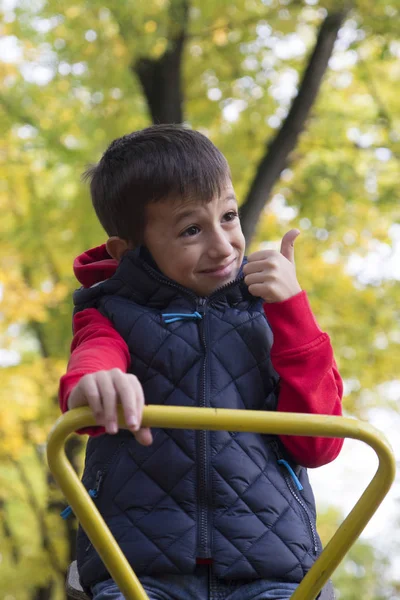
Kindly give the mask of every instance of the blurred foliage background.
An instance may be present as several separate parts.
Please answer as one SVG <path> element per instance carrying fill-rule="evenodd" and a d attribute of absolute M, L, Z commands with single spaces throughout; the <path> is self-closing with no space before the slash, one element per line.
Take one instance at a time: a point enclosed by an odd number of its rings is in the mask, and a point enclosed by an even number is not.
<path fill-rule="evenodd" d="M 227 156 L 243 211 L 243 223 L 250 249 L 276 244 L 290 227 L 299 227 L 302 232 L 296 243 L 296 262 L 300 282 L 307 291 L 321 327 L 330 333 L 345 386 L 344 412 L 367 420 L 377 407 L 393 420 L 399 413 L 400 190 L 399 177 L 400 139 L 400 75 L 399 0 L 235 0 L 130 0 L 105 4 L 102 0 L 2 0 L 0 119 L 4 136 L 1 142 L 0 301 L 0 598 L 7 600 L 58 600 L 64 598 L 63 580 L 68 562 L 74 557 L 75 521 L 62 521 L 58 513 L 66 505 L 48 473 L 44 453 L 46 436 L 57 415 L 57 381 L 66 368 L 71 338 L 71 293 L 77 284 L 72 273 L 72 259 L 88 247 L 101 244 L 106 239 L 91 209 L 89 194 L 79 177 L 89 163 L 97 161 L 112 139 L 154 122 L 183 122 L 209 136 Z M 394 536 L 383 549 L 361 538 L 334 576 L 340 600 L 390 600 L 400 597 L 400 585 L 393 568 L 400 523 L 389 523 Z M 332 506 L 321 507 L 320 528 L 327 541 L 342 518 L 339 499 L 332 498 Z M 72 439 L 67 450 L 79 469 L 83 439 Z"/>

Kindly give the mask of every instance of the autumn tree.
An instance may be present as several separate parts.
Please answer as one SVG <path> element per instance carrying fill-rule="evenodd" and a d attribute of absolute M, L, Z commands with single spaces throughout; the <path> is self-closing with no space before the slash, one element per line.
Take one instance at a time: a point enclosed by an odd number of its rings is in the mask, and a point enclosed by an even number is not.
<path fill-rule="evenodd" d="M 392 391 L 399 369 L 398 281 L 387 267 L 373 268 L 381 255 L 389 266 L 399 240 L 398 126 L 399 100 L 396 90 L 400 75 L 396 20 L 398 9 L 382 0 L 350 2 L 307 0 L 255 0 L 223 1 L 155 0 L 112 3 L 53 0 L 38 2 L 21 1 L 3 6 L 1 123 L 6 134 L 2 147 L 1 231 L 2 251 L 0 258 L 2 398 L 6 410 L 0 415 L 0 509 L 2 517 L 0 536 L 4 550 L 0 591 L 22 599 L 62 598 L 62 575 L 74 552 L 74 520 L 59 520 L 62 499 L 47 472 L 43 451 L 47 432 L 57 415 L 57 381 L 65 368 L 71 336 L 72 257 L 88 247 L 102 243 L 104 237 L 79 176 L 87 164 L 98 159 L 111 139 L 154 122 L 183 122 L 206 133 L 228 157 L 241 206 L 242 223 L 250 249 L 279 241 L 286 229 L 296 226 L 303 232 L 296 243 L 296 266 L 322 327 L 330 332 L 346 387 L 345 410 L 367 419 L 369 408 L 379 404 L 397 409 Z M 75 437 L 68 450 L 79 464 L 79 441 Z"/>

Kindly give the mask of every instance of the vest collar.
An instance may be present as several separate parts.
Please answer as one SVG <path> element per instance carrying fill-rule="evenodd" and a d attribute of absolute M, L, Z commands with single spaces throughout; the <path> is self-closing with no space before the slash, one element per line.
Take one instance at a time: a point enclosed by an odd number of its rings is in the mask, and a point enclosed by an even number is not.
<path fill-rule="evenodd" d="M 243 303 L 247 305 L 258 301 L 249 293 L 244 281 L 244 276 L 241 268 L 236 280 L 218 289 L 205 299 L 198 296 L 191 290 L 180 285 L 161 273 L 148 250 L 144 247 L 139 247 L 125 253 L 113 275 L 108 279 L 89 288 L 81 288 L 74 293 L 74 302 L 77 309 L 83 305 L 94 304 L 103 296 L 108 295 L 122 296 L 147 307 L 162 310 L 176 298 L 180 298 L 179 303 L 185 305 L 195 311 L 202 304 L 206 303 L 215 307 L 237 306 Z"/>
<path fill-rule="evenodd" d="M 142 246 L 136 249 L 128 251 L 122 259 L 114 277 L 119 277 L 127 284 L 138 303 L 144 303 L 148 306 L 158 305 L 162 297 L 166 303 L 174 296 L 181 294 L 197 306 L 203 299 L 198 296 L 191 290 L 166 277 L 158 268 L 153 258 L 147 248 Z M 244 301 L 255 300 L 250 294 L 245 284 L 242 269 L 244 261 L 236 279 L 232 282 L 218 289 L 205 299 L 211 305 L 222 304 L 232 306 Z"/>

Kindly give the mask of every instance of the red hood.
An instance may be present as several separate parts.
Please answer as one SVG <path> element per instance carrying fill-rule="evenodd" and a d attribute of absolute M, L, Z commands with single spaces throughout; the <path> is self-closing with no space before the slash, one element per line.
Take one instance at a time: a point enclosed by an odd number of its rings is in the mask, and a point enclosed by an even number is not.
<path fill-rule="evenodd" d="M 93 248 L 81 254 L 74 261 L 73 266 L 74 274 L 83 287 L 88 288 L 97 283 L 105 280 L 111 277 L 114 273 L 118 265 L 118 261 L 112 258 L 107 252 L 105 244 L 94 248 Z"/>

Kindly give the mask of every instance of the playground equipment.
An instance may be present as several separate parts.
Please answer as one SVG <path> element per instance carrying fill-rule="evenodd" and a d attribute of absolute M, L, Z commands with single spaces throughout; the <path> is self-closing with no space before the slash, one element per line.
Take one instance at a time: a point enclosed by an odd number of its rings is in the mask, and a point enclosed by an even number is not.
<path fill-rule="evenodd" d="M 389 444 L 378 430 L 366 423 L 354 419 L 332 416 L 240 410 L 163 406 L 151 405 L 144 408 L 142 424 L 146 427 L 240 431 L 285 435 L 351 438 L 363 441 L 374 449 L 379 459 L 378 469 L 368 486 L 292 596 L 292 600 L 329 600 L 334 597 L 329 578 L 363 530 L 388 492 L 395 477 L 395 459 Z M 59 418 L 50 432 L 47 448 L 47 453 L 49 468 L 67 499 L 72 509 L 104 563 L 108 571 L 127 600 L 149 600 L 147 595 L 106 525 L 92 500 L 67 459 L 64 448 L 66 439 L 76 430 L 94 425 L 95 421 L 91 410 L 86 407 L 72 410 Z M 71 598 L 78 600 L 87 598 L 80 588 L 73 568 L 69 580 Z M 124 427 L 123 412 L 119 409 L 119 426 Z"/>

